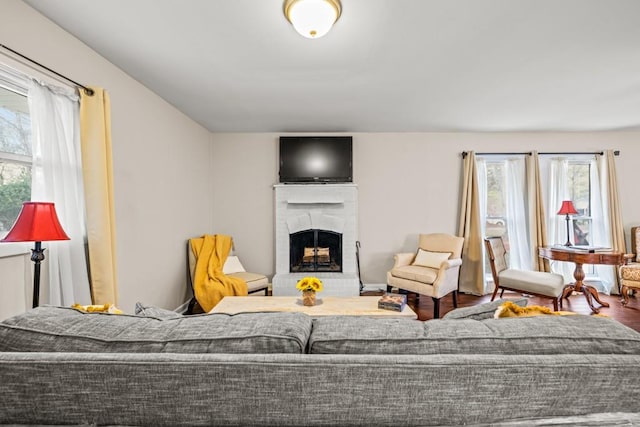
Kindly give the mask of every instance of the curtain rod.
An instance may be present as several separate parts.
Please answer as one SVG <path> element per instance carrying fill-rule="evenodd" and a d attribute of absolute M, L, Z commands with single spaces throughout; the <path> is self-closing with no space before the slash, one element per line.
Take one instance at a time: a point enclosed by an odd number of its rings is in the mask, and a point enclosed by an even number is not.
<path fill-rule="evenodd" d="M 603 150 L 598 152 L 539 152 L 538 155 L 602 155 L 604 154 Z M 532 155 L 532 152 L 486 152 L 484 153 L 475 153 L 478 155 Z M 461 153 L 463 160 L 469 154 L 466 150 Z M 620 150 L 615 150 L 614 153 L 615 157 L 620 155 Z"/>
<path fill-rule="evenodd" d="M 0 44 L 0 48 L 1 47 L 26 60 L 38 66 L 59 77 L 64 79 L 83 89 L 88 96 L 93 96 L 94 92 L 92 89 L 77 82 L 67 77 L 44 65 L 16 51 L 3 44 Z"/>

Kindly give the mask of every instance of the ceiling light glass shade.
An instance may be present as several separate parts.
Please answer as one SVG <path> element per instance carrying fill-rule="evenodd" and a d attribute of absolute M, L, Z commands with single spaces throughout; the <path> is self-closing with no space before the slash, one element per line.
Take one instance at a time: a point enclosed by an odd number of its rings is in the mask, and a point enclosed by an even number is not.
<path fill-rule="evenodd" d="M 284 6 L 284 11 L 285 15 L 298 33 L 307 38 L 318 38 L 323 36 L 329 31 L 340 16 L 341 12 L 341 4 L 339 0 L 286 0 Z"/>

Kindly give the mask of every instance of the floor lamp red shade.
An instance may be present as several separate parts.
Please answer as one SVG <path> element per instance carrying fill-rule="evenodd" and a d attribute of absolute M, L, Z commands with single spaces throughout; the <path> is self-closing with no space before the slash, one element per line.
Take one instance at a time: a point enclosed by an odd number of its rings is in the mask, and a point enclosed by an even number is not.
<path fill-rule="evenodd" d="M 55 208 L 54 203 L 48 202 L 24 202 L 22 209 L 12 228 L 2 242 L 35 242 L 35 247 L 32 251 L 31 260 L 35 262 L 34 273 L 33 304 L 34 309 L 39 305 L 40 263 L 44 258 L 44 250 L 41 245 L 41 241 L 70 240 L 60 224 Z"/>
<path fill-rule="evenodd" d="M 569 226 L 570 216 L 568 215 L 573 215 L 578 214 L 571 200 L 563 200 L 560 210 L 556 213 L 559 215 L 566 215 L 567 239 L 565 246 L 572 246 L 569 236 L 570 236 L 569 231 Z"/>

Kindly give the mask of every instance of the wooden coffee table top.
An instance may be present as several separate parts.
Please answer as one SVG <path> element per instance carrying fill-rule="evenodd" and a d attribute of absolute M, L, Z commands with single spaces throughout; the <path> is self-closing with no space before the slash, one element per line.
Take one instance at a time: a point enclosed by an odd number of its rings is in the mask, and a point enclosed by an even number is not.
<path fill-rule="evenodd" d="M 303 306 L 301 296 L 225 296 L 209 313 L 219 313 L 234 314 L 248 312 L 300 312 L 305 313 L 313 317 L 335 315 L 340 315 L 397 318 L 404 318 L 417 319 L 417 315 L 409 306 L 405 306 L 402 312 L 380 309 L 377 306 L 380 296 L 332 297 L 322 297 L 318 295 L 317 304 L 311 307 Z"/>

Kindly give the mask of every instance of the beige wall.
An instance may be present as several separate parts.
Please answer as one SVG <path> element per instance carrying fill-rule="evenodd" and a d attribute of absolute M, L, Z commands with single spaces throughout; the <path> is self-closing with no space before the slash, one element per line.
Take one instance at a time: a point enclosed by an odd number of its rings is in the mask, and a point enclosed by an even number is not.
<path fill-rule="evenodd" d="M 132 311 L 136 301 L 142 301 L 173 309 L 185 299 L 185 248 L 187 238 L 212 228 L 212 208 L 210 167 L 212 152 L 210 133 L 72 36 L 19 0 L 3 0 L 0 16 L 0 39 L 2 43 L 77 81 L 106 88 L 111 96 L 112 115 L 113 152 L 119 292 L 119 305 L 126 311 Z M 4 267 L 13 263 L 0 263 L 0 278 L 3 288 L 16 281 L 14 267 Z M 0 62 L 6 58 L 0 54 Z"/>
<path fill-rule="evenodd" d="M 605 149 L 620 149 L 622 155 L 616 159 L 625 228 L 628 235 L 630 226 L 640 224 L 640 200 L 637 196 L 637 159 L 640 155 L 640 132 L 606 132 L 599 133 L 354 133 L 354 181 L 359 187 L 359 239 L 361 243 L 361 260 L 362 278 L 365 283 L 385 283 L 385 272 L 391 267 L 394 252 L 414 250 L 417 244 L 417 234 L 423 232 L 457 232 L 457 224 L 462 151 L 493 152 L 518 152 L 534 150 L 546 152 L 569 151 L 599 151 Z M 237 250 L 247 268 L 272 275 L 274 271 L 273 202 L 272 184 L 277 181 L 278 161 L 278 134 L 214 134 L 214 181 L 223 185 L 216 185 L 214 215 L 215 232 L 223 232 L 235 236 Z"/>

